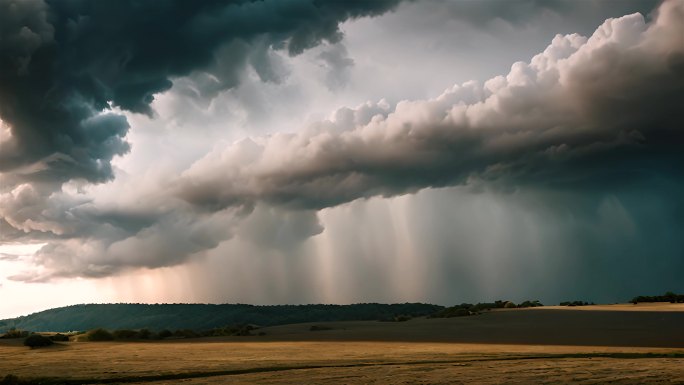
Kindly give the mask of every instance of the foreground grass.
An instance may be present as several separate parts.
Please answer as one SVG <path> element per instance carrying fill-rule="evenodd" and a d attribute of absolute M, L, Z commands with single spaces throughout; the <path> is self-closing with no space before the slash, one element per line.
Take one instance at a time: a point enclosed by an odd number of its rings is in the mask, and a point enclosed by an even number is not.
<path fill-rule="evenodd" d="M 588 359 L 638 360 L 643 359 L 650 361 L 648 365 L 638 365 L 644 368 L 648 366 L 649 371 L 656 367 L 660 367 L 660 377 L 668 377 L 668 373 L 675 379 L 682 374 L 676 371 L 669 373 L 662 371 L 665 363 L 674 364 L 676 368 L 684 362 L 684 352 L 662 353 L 587 353 L 502 356 L 449 360 L 390 362 L 314 365 L 278 366 L 228 370 L 221 370 L 140 376 L 127 376 L 104 378 L 48 378 L 44 377 L 28 378 L 21 378 L 10 374 L 0 381 L 0 385 L 50 385 L 103 384 L 146 383 L 163 381 L 248 375 L 253 374 L 262 375 L 277 372 L 281 375 L 285 372 L 294 371 L 309 372 L 324 369 L 329 376 L 334 372 L 342 372 L 348 374 L 358 373 L 360 369 L 376 369 L 382 367 L 391 367 L 395 369 L 405 369 L 409 367 L 421 367 L 423 372 L 427 366 L 429 371 L 444 369 L 445 365 L 456 366 L 482 366 L 487 363 L 503 363 L 515 361 L 515 364 L 519 369 L 525 367 L 529 370 L 528 361 L 540 361 L 560 367 L 556 361 L 564 361 L 567 370 L 568 364 L 575 363 L 574 369 L 587 364 L 582 362 Z M 626 380 L 624 371 L 614 371 L 613 376 L 615 381 Z M 656 359 L 670 359 L 662 363 Z M 599 380 L 595 376 L 586 380 Z M 615 360 L 609 363 L 615 368 Z M 648 375 L 650 379 L 655 379 L 653 375 Z M 293 379 L 288 373 L 288 379 Z M 335 376 L 327 378 L 333 380 Z"/>
<path fill-rule="evenodd" d="M 587 360 L 596 365 L 602 361 L 604 369 L 631 361 L 639 364 L 625 364 L 626 368 L 647 367 L 663 376 L 683 379 L 684 369 L 684 351 L 672 349 L 641 349 L 631 348 L 512 345 L 416 343 L 360 342 L 253 342 L 214 341 L 135 343 L 70 343 L 51 348 L 29 350 L 18 346 L 0 346 L 0 374 L 17 377 L 4 377 L 3 385 L 149 383 L 178 380 L 203 380 L 196 383 L 224 383 L 227 379 L 261 382 L 285 383 L 296 377 L 317 376 L 322 383 L 328 374 L 333 377 L 362 376 L 346 382 L 375 382 L 374 376 L 385 376 L 388 371 L 402 371 L 418 375 L 426 371 L 435 371 L 447 376 L 469 372 L 474 376 L 481 370 L 491 374 L 506 367 L 514 368 L 546 366 L 550 368 L 558 367 L 560 363 L 581 373 Z"/>
<path fill-rule="evenodd" d="M 471 361 L 442 364 L 438 363 L 405 365 L 378 365 L 350 368 L 303 369 L 286 372 L 274 372 L 181 380 L 187 385 L 250 384 L 276 384 L 309 383 L 335 385 L 340 383 L 349 384 L 519 384 L 603 384 L 608 383 L 626 385 L 660 383 L 681 384 L 684 377 L 681 359 L 657 359 L 645 358 L 637 360 L 590 357 L 589 358 L 525 359 Z M 161 385 L 162 382 L 155 382 L 154 385 Z"/>

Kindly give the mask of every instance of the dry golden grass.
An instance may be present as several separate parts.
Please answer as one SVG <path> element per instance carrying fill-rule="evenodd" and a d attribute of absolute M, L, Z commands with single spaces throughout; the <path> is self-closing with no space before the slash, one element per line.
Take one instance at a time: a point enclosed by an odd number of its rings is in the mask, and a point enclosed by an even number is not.
<path fill-rule="evenodd" d="M 149 342 L 70 342 L 47 348 L 29 350 L 18 341 L 0 341 L 0 381 L 4 375 L 13 374 L 22 379 L 57 378 L 75 383 L 91 383 L 116 382 L 161 384 L 181 382 L 187 384 L 264 383 L 320 383 L 325 384 L 356 383 L 622 383 L 684 383 L 684 335 L 681 328 L 681 312 L 642 313 L 630 318 L 627 312 L 548 311 L 544 312 L 515 311 L 486 313 L 480 316 L 451 319 L 419 319 L 399 323 L 365 322 L 327 323 L 333 330 L 309 331 L 311 324 L 289 325 L 262 329 L 269 333 L 262 337 L 239 337 Z M 556 335 L 568 332 L 579 344 L 566 343 Z M 603 340 L 615 342 L 603 345 L 594 342 Z"/>
<path fill-rule="evenodd" d="M 684 377 L 684 367 L 681 359 L 641 359 L 636 363 L 632 360 L 617 360 L 608 358 L 570 359 L 485 361 L 476 361 L 439 364 L 412 364 L 382 365 L 348 368 L 307 369 L 190 379 L 182 383 L 190 385 L 249 384 L 374 384 L 539 384 L 545 383 L 550 384 L 643 384 L 658 383 L 681 384 Z M 158 384 L 167 382 L 154 382 Z"/>
<path fill-rule="evenodd" d="M 17 375 L 21 378 L 54 377 L 91 382 L 114 378 L 149 381 L 160 376 L 175 376 L 190 384 L 219 384 L 231 381 L 258 383 L 404 383 L 451 383 L 455 380 L 467 382 L 496 383 L 505 379 L 522 383 L 578 379 L 596 381 L 607 378 L 638 379 L 642 382 L 649 376 L 665 379 L 684 379 L 684 361 L 681 349 L 665 349 L 559 346 L 391 342 L 242 342 L 178 341 L 174 342 L 124 343 L 113 342 L 71 343 L 58 347 L 30 350 L 21 346 L 0 346 L 0 373 Z M 644 353 L 660 354 L 659 358 L 643 358 Z M 680 353 L 672 358 L 661 355 Z M 152 383 L 170 383 L 166 380 Z"/>

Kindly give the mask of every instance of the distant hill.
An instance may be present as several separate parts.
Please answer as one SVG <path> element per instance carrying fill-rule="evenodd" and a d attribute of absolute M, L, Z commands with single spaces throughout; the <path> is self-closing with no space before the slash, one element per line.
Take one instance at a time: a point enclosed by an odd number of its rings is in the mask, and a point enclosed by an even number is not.
<path fill-rule="evenodd" d="M 153 330 L 172 329 L 183 329 L 204 330 L 238 324 L 254 324 L 262 326 L 268 326 L 293 323 L 312 322 L 392 319 L 400 315 L 417 316 L 429 315 L 443 309 L 443 306 L 418 303 L 392 304 L 365 303 L 349 305 L 285 305 L 259 306 L 243 304 L 98 304 L 76 305 L 52 309 L 12 319 L 0 320 L 0 334 L 12 328 L 31 331 L 49 331 L 62 332 L 78 330 L 82 331 L 96 328 L 117 329 L 138 329 L 145 328 Z"/>

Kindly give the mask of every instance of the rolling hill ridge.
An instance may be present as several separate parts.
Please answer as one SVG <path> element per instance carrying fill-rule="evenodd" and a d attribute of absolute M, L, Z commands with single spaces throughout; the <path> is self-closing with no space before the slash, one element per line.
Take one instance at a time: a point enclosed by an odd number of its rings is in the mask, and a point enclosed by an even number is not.
<path fill-rule="evenodd" d="M 184 329 L 203 330 L 237 324 L 251 324 L 266 326 L 306 322 L 369 320 L 391 319 L 399 315 L 414 316 L 428 315 L 445 308 L 438 305 L 415 303 L 393 304 L 364 303 L 348 305 L 278 305 L 262 306 L 243 304 L 91 304 L 75 305 L 51 309 L 11 319 L 0 320 L 0 334 L 13 328 L 24 330 L 61 332 L 99 328 L 114 329 L 140 329 L 145 328 L 153 330 L 172 329 Z"/>

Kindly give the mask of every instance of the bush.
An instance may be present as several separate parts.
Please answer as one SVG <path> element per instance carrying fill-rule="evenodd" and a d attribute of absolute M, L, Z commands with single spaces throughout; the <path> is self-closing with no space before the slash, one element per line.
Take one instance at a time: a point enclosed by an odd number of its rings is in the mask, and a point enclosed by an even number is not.
<path fill-rule="evenodd" d="M 176 330 L 173 334 L 174 337 L 181 338 L 196 338 L 200 336 L 197 333 L 190 329 L 178 329 L 180 330 Z"/>
<path fill-rule="evenodd" d="M 104 329 L 100 328 L 101 329 L 96 329 L 89 332 L 88 333 L 87 337 L 88 341 L 110 341 L 114 340 L 114 336 L 108 331 Z"/>
<path fill-rule="evenodd" d="M 253 335 L 252 330 L 256 329 L 255 328 L 254 326 L 250 325 L 241 325 L 243 326 L 236 327 L 233 332 L 232 335 L 239 336 L 249 336 Z"/>
<path fill-rule="evenodd" d="M 457 305 L 453 307 L 447 308 L 428 317 L 430 318 L 448 318 L 468 316 L 472 315 L 477 314 L 468 310 L 473 306 L 469 304 L 465 304 L 469 306 Z"/>
<path fill-rule="evenodd" d="M 143 339 L 154 339 L 154 336 L 152 332 L 148 329 L 141 329 L 138 333 L 138 338 Z"/>
<path fill-rule="evenodd" d="M 488 311 L 492 309 L 498 309 L 507 308 L 509 309 L 516 308 L 544 306 L 540 301 L 536 300 L 531 301 L 527 300 L 518 305 L 511 301 L 496 300 L 495 302 L 487 303 L 488 302 L 474 304 L 464 303 L 443 309 L 428 316 L 428 318 L 445 318 L 458 317 L 481 314 L 482 311 Z"/>
<path fill-rule="evenodd" d="M 48 346 L 52 345 L 54 342 L 49 338 L 39 334 L 32 334 L 24 340 L 24 345 L 33 348 L 39 347 Z"/>
<path fill-rule="evenodd" d="M 20 330 L 16 329 L 10 329 L 10 330 L 3 334 L 0 338 L 5 339 L 24 338 L 28 337 L 30 333 L 27 331 Z"/>
<path fill-rule="evenodd" d="M 684 294 L 677 294 L 673 292 L 669 291 L 663 295 L 659 296 L 641 296 L 635 297 L 630 301 L 634 304 L 646 302 L 661 302 L 680 303 L 684 303 Z"/>
<path fill-rule="evenodd" d="M 164 339 L 173 336 L 173 334 L 170 330 L 164 329 L 158 333 L 159 338 L 162 339 Z"/>
<path fill-rule="evenodd" d="M 114 339 L 118 340 L 137 339 L 139 338 L 139 334 L 137 331 L 125 329 L 120 329 L 122 330 L 115 330 L 112 334 Z"/>
<path fill-rule="evenodd" d="M 592 303 L 581 301 L 566 301 L 560 303 L 560 306 L 568 306 L 572 307 L 579 306 L 583 306 L 594 305 L 593 301 Z"/>
<path fill-rule="evenodd" d="M 206 337 L 229 336 L 250 336 L 254 335 L 251 331 L 258 329 L 258 326 L 247 324 L 240 324 L 236 325 L 231 325 L 223 327 L 200 331 L 195 333 L 197 337 Z M 193 336 L 188 336 L 189 338 Z"/>
<path fill-rule="evenodd" d="M 52 341 L 63 342 L 68 342 L 69 340 L 69 336 L 59 333 L 56 334 L 49 337 Z"/>
<path fill-rule="evenodd" d="M 538 300 L 531 301 L 527 300 L 518 305 L 519 309 L 520 308 L 537 307 L 542 306 L 544 305 Z"/>
<path fill-rule="evenodd" d="M 311 331 L 318 331 L 333 330 L 333 328 L 328 326 L 320 325 L 313 325 L 308 329 Z"/>

